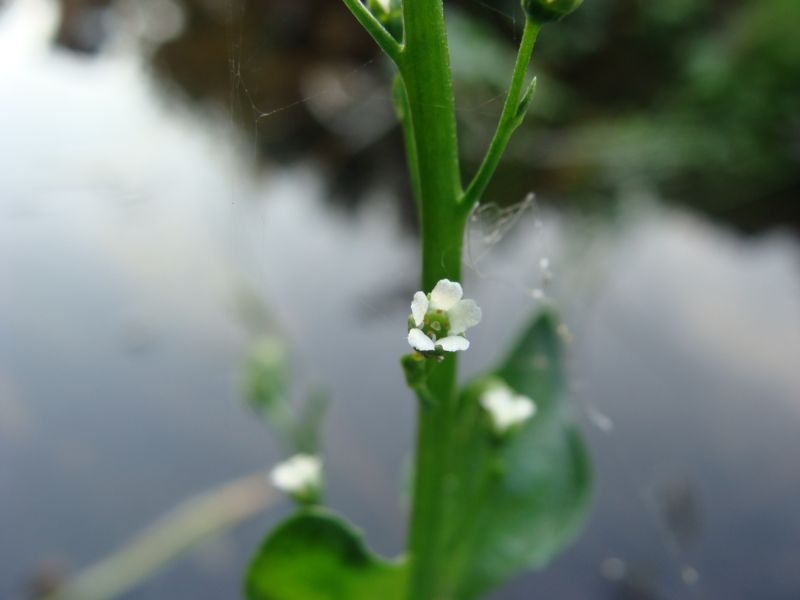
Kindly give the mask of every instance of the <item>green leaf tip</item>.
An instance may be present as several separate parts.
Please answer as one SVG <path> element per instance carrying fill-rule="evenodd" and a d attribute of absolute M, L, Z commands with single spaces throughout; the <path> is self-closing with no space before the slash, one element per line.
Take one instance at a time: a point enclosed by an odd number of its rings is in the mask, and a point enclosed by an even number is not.
<path fill-rule="evenodd" d="M 532 397 L 540 408 L 546 409 L 559 400 L 564 389 L 564 341 L 560 317 L 554 308 L 546 308 L 537 314 L 516 342 L 505 359 L 497 369 L 497 375 L 503 378 L 509 386 L 519 393 Z"/>
<path fill-rule="evenodd" d="M 337 515 L 321 509 L 309 509 L 298 512 L 276 527 L 268 536 L 251 561 L 245 579 L 245 599 L 253 600 L 405 600 L 406 570 L 403 564 L 386 561 L 372 553 L 367 547 L 360 532 Z"/>
<path fill-rule="evenodd" d="M 528 86 L 525 93 L 518 106 L 516 116 L 516 126 L 521 125 L 531 105 L 537 86 L 537 79 L 535 76 Z"/>

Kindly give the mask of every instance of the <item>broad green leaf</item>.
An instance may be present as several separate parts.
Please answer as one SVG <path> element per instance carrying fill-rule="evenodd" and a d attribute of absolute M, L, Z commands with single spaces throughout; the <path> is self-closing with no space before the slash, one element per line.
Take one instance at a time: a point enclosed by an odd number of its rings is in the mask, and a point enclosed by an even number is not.
<path fill-rule="evenodd" d="M 449 576 L 456 598 L 475 598 L 520 572 L 541 567 L 566 547 L 579 531 L 588 509 L 591 485 L 591 471 L 588 453 L 568 408 L 563 402 L 564 382 L 562 349 L 555 315 L 543 312 L 530 326 L 508 357 L 494 373 L 473 382 L 462 394 L 454 455 L 454 469 L 460 484 L 455 487 L 452 506 L 457 507 L 457 514 L 450 525 L 452 560 Z M 480 393 L 499 378 L 517 392 L 534 399 L 539 412 L 518 431 L 503 440 L 491 437 L 487 414 L 479 405 Z"/>
<path fill-rule="evenodd" d="M 406 569 L 403 565 L 388 562 L 371 553 L 365 545 L 361 535 L 342 519 L 330 513 L 317 509 L 301 512 L 291 517 L 271 532 L 252 560 L 246 575 L 245 590 L 247 600 L 405 600 Z"/>

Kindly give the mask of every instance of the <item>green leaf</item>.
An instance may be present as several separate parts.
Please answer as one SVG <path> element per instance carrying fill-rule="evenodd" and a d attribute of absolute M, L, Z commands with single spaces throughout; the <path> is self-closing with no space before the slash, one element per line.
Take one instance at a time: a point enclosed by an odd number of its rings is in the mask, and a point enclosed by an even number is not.
<path fill-rule="evenodd" d="M 454 487 L 452 505 L 459 512 L 450 524 L 451 563 L 449 576 L 456 598 L 475 598 L 520 572 L 541 567 L 569 545 L 581 528 L 588 510 L 591 486 L 591 469 L 587 450 L 566 404 L 562 402 L 564 391 L 563 353 L 555 314 L 546 311 L 536 318 L 507 358 L 492 375 L 480 378 L 467 387 L 462 394 L 454 453 L 454 469 L 460 484 Z M 479 403 L 481 392 L 501 378 L 510 388 L 535 400 L 539 412 L 520 429 L 501 441 L 492 435 L 487 415 Z"/>
<path fill-rule="evenodd" d="M 369 551 L 359 533 L 336 515 L 317 509 L 298 513 L 279 525 L 267 538 L 252 560 L 246 575 L 245 592 L 247 600 L 404 600 L 406 581 L 405 565 L 387 562 Z"/>

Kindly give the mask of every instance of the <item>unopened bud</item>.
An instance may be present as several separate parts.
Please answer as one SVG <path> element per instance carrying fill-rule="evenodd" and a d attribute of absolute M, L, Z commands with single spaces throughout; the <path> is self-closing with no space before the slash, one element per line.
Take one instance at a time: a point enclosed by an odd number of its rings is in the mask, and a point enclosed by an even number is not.
<path fill-rule="evenodd" d="M 549 22 L 556 21 L 573 12 L 582 4 L 583 0 L 522 0 L 522 6 L 528 18 L 543 24 Z"/>

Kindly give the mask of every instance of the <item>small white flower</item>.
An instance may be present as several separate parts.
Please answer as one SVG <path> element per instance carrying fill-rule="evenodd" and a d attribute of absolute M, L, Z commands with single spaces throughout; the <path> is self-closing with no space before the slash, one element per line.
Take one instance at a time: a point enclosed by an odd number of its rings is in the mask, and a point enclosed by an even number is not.
<path fill-rule="evenodd" d="M 421 352 L 432 352 L 438 348 L 447 352 L 463 351 L 469 348 L 469 341 L 463 335 L 467 329 L 479 323 L 481 319 L 481 310 L 473 300 L 462 299 L 463 289 L 459 283 L 443 279 L 436 284 L 431 293 L 427 295 L 420 291 L 415 293 L 411 307 L 411 318 L 413 325 L 408 334 L 408 342 L 415 349 Z"/>
<path fill-rule="evenodd" d="M 536 414 L 537 408 L 533 400 L 525 396 L 515 394 L 513 390 L 503 384 L 490 387 L 480 396 L 480 404 L 490 415 L 494 429 L 497 434 L 503 435 L 512 428 L 528 420 Z"/>
<path fill-rule="evenodd" d="M 297 454 L 273 467 L 270 478 L 275 487 L 302 502 L 312 502 L 318 498 L 322 485 L 322 462 L 318 456 L 304 454 Z"/>

